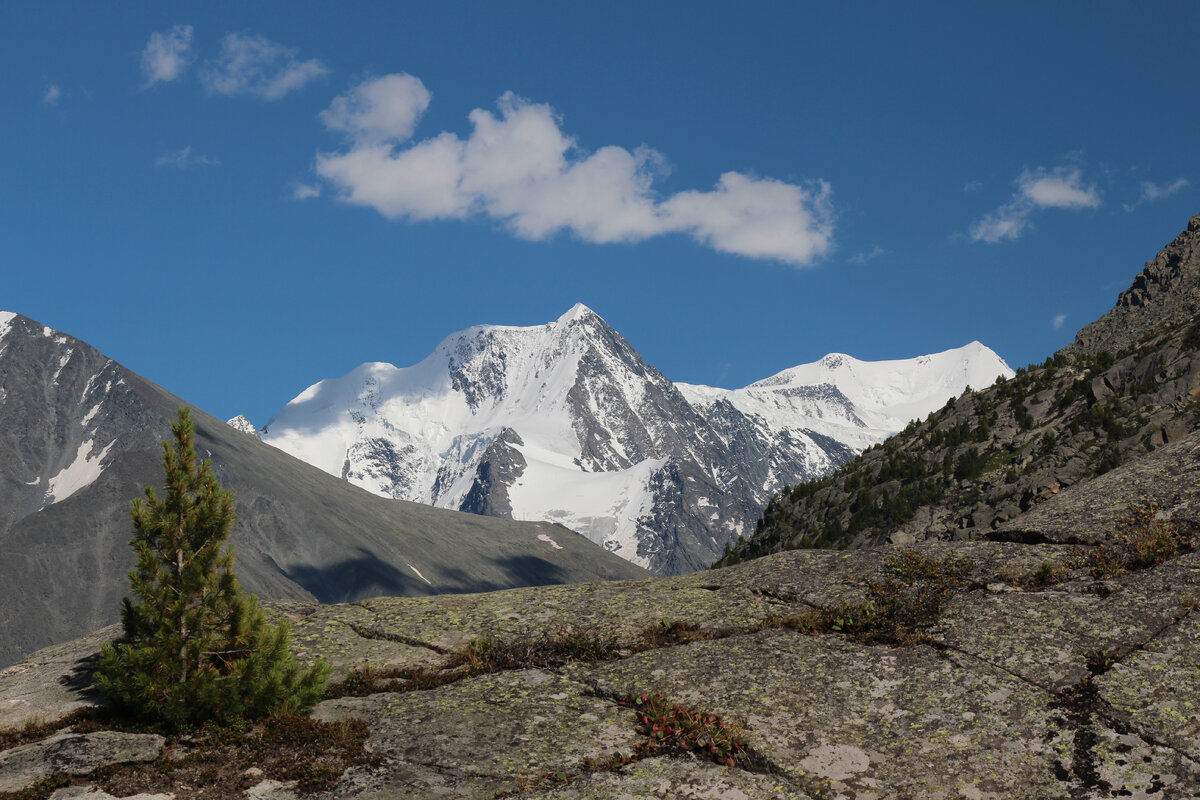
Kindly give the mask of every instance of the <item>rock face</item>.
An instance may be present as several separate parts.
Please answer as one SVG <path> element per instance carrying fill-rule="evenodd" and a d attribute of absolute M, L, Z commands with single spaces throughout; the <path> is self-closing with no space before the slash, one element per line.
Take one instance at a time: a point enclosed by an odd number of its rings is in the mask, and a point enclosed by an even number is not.
<path fill-rule="evenodd" d="M 980 343 L 907 361 L 867 363 L 836 354 L 735 391 L 673 383 L 644 361 L 635 349 L 594 311 L 578 304 L 556 321 L 537 327 L 478 326 L 449 336 L 425 361 L 406 369 L 374 362 L 308 388 L 271 419 L 263 431 L 267 442 L 376 494 L 481 514 L 560 523 L 626 559 L 660 574 L 677 574 L 706 567 L 751 528 L 765 502 L 781 485 L 822 475 L 972 384 L 985 385 L 1012 370 Z"/>
<path fill-rule="evenodd" d="M 270 613 L 292 620 L 294 648 L 301 659 L 326 658 L 340 677 L 359 666 L 437 670 L 474 639 L 503 644 L 537 642 L 566 631 L 611 645 L 601 657 L 557 663 L 519 663 L 501 671 L 458 674 L 461 679 L 433 689 L 377 692 L 323 701 L 311 713 L 321 720 L 365 719 L 377 764 L 349 769 L 322 798 L 458 797 L 563 800 L 570 798 L 986 798 L 1193 798 L 1200 795 L 1200 555 L 1181 549 L 1153 563 L 1092 577 L 1100 556 L 1129 534 L 1116 511 L 1099 510 L 1076 529 L 1046 536 L 1085 544 L 1014 541 L 924 542 L 909 548 L 793 551 L 681 577 L 512 589 L 482 594 L 380 599 L 347 605 L 272 604 Z M 735 767 L 688 755 L 662 753 L 595 772 L 585 764 L 633 752 L 646 738 L 626 697 L 646 694 L 741 727 L 750 757 Z M 1197 500 L 1194 439 L 1156 452 L 1160 467 L 1123 466 L 1096 483 L 1067 488 L 1041 506 L 1038 514 L 1062 520 L 1115 489 L 1136 494 L 1141 482 L 1166 470 L 1179 480 L 1161 493 L 1159 520 L 1187 521 Z M 0 673 L 0 708 L 80 669 L 62 648 Z M 862 601 L 870 596 L 877 615 L 890 615 L 887 597 L 901 598 L 903 637 L 864 638 Z M 54 717 L 79 699 L 45 695 L 41 716 Z M 272 798 L 299 798 L 298 790 L 272 783 Z M 87 660 L 98 644 L 79 641 L 73 659 Z M 945 589 L 944 603 L 919 611 L 938 586 Z"/>
<path fill-rule="evenodd" d="M 815 546 L 855 547 L 890 542 L 978 537 L 997 529 L 1023 525 L 1019 518 L 1064 489 L 1141 458 L 1196 431 L 1200 419 L 1200 217 L 1194 217 L 1187 228 L 1150 263 L 1110 313 L 1081 331 L 1076 342 L 1040 365 L 1023 368 L 1014 377 L 983 390 L 969 392 L 846 465 L 831 477 L 782 490 L 768 505 L 754 535 L 734 548 L 726 563 L 796 547 Z"/>
<path fill-rule="evenodd" d="M 38 648 L 87 633 L 116 620 L 133 563 L 129 502 L 163 481 L 161 445 L 183 401 L 109 359 L 85 343 L 21 316 L 0 313 L 0 578 L 0 666 Z M 344 601 L 377 595 L 473 591 L 546 582 L 636 577 L 644 572 L 556 525 L 518 523 L 377 498 L 283 453 L 195 409 L 198 452 L 212 459 L 219 481 L 235 493 L 240 519 L 231 536 L 243 585 L 265 598 Z M 557 548 L 538 536 L 554 538 Z"/>
<path fill-rule="evenodd" d="M 1080 330 L 1074 341 L 1064 349 L 1064 353 L 1097 352 L 1105 350 L 1116 353 L 1126 350 L 1153 336 L 1162 333 L 1182 320 L 1193 320 L 1200 316 L 1200 214 L 1190 219 L 1186 229 L 1149 262 L 1130 287 L 1121 293 L 1114 308 L 1104 316 Z"/>

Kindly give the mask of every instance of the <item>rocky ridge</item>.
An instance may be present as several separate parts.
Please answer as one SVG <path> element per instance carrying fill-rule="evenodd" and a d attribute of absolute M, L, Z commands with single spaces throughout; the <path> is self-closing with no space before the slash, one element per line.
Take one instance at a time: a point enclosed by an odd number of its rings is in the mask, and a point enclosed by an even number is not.
<path fill-rule="evenodd" d="M 768 503 L 754 535 L 732 547 L 723 564 L 797 547 L 855 547 L 888 542 L 975 538 L 1008 525 L 1065 488 L 1131 462 L 1194 431 L 1200 422 L 1200 320 L 1194 312 L 1200 284 L 1200 217 L 1194 217 L 1185 231 L 1152 260 L 1110 313 L 1082 330 L 1074 344 L 1040 364 L 1019 369 L 1014 377 L 952 399 L 945 407 L 853 460 L 829 477 L 784 489 Z"/>
<path fill-rule="evenodd" d="M 1070 354 L 1101 351 L 1120 352 L 1126 351 L 1178 324 L 1182 320 L 1200 318 L 1200 214 L 1189 220 L 1187 227 L 1152 260 L 1148 262 L 1129 288 L 1121 293 L 1113 309 L 1099 319 L 1084 327 L 1062 352 Z"/>
<path fill-rule="evenodd" d="M 266 798 L 514 797 L 541 800 L 576 798 L 973 798 L 1194 798 L 1200 791 L 1200 557 L 1195 520 L 1198 433 L 1153 453 L 1154 464 L 1125 465 L 1042 503 L 1040 534 L 1015 541 L 928 542 L 845 551 L 799 550 L 681 577 L 504 590 L 487 594 L 378 599 L 343 605 L 271 604 L 272 614 L 292 620 L 297 655 L 331 660 L 339 677 L 358 676 L 357 691 L 321 702 L 310 714 L 323 721 L 366 720 L 368 758 L 313 794 L 259 769 L 238 796 Z M 12 728 L 33 717 L 52 718 L 91 702 L 85 677 L 100 640 L 110 631 L 43 652 L 0 674 L 0 728 Z M 731 765 L 707 755 L 708 749 L 667 744 L 647 752 L 649 707 L 687 712 L 680 718 L 731 723 L 740 747 Z M 109 791 L 128 785 L 181 800 L 201 796 L 153 765 L 58 778 L 75 785 L 57 792 Z M 1114 485 L 1133 495 L 1151 477 L 1159 508 L 1133 525 Z M 1132 559 L 1138 545 L 1170 532 L 1178 546 L 1149 560 Z M 169 741 L 157 764 L 176 763 L 193 744 Z M 1064 524 L 1082 507 L 1093 511 L 1077 528 Z M 551 640 L 572 642 L 569 650 L 550 648 Z"/>

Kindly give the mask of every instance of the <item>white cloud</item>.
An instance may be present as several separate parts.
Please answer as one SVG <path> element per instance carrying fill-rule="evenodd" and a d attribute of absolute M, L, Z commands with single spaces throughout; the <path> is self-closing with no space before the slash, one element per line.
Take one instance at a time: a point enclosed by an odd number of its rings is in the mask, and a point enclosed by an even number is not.
<path fill-rule="evenodd" d="M 1055 315 L 1052 321 L 1052 326 L 1054 330 L 1060 330 L 1063 326 L 1068 315 L 1060 313 L 1060 314 Z"/>
<path fill-rule="evenodd" d="M 1029 225 L 1028 218 L 1034 208 L 1026 202 L 1013 201 L 982 218 L 971 227 L 969 234 L 972 241 L 981 241 L 987 243 L 995 243 L 1005 239 L 1017 239 Z"/>
<path fill-rule="evenodd" d="M 963 186 L 963 191 L 967 193 L 975 192 L 981 190 L 984 186 L 983 182 L 976 180 L 971 180 Z"/>
<path fill-rule="evenodd" d="M 1151 182 L 1142 182 L 1140 188 L 1140 195 L 1135 202 L 1122 206 L 1127 211 L 1131 211 L 1142 204 L 1169 197 L 1181 191 L 1191 184 L 1187 179 L 1181 177 L 1169 183 L 1163 184 L 1158 184 Z"/>
<path fill-rule="evenodd" d="M 497 102 L 497 112 L 477 109 L 467 115 L 474 129 L 465 140 L 449 132 L 406 145 L 431 98 L 420 80 L 408 75 L 391 75 L 369 80 L 336 99 L 320 117 L 327 128 L 348 137 L 347 151 L 317 154 L 316 172 L 338 190 L 341 200 L 373 208 L 388 218 L 399 220 L 465 219 L 480 216 L 497 220 L 519 237 L 539 241 L 564 230 L 590 243 L 633 242 L 668 233 L 683 233 L 719 251 L 804 265 L 832 250 L 833 223 L 829 185 L 821 182 L 805 186 L 731 172 L 723 173 L 712 191 L 685 191 L 664 199 L 653 190 L 653 179 L 663 171 L 663 156 L 648 148 L 603 147 L 589 154 L 564 132 L 553 108 L 506 93 Z"/>
<path fill-rule="evenodd" d="M 62 94 L 60 87 L 53 83 L 48 83 L 42 95 L 41 102 L 43 105 L 50 106 L 56 105 Z"/>
<path fill-rule="evenodd" d="M 169 31 L 152 33 L 141 56 L 141 68 L 146 77 L 146 86 L 175 80 L 184 72 L 191 62 L 191 43 L 193 28 L 189 25 L 176 25 Z"/>
<path fill-rule="evenodd" d="M 290 92 L 301 88 L 311 81 L 327 74 L 329 70 L 317 59 L 302 61 L 296 60 L 296 51 L 260 36 L 232 33 L 224 37 L 220 54 L 217 59 L 206 64 L 200 79 L 209 92 L 228 96 L 239 95 L 252 95 L 265 100 L 278 100 Z"/>
<path fill-rule="evenodd" d="M 1077 208 L 1094 208 L 1099 206 L 1101 202 L 1099 193 L 1095 186 L 1083 186 L 1081 169 L 1075 167 L 1060 167 L 1049 173 L 1043 168 L 1034 171 L 1024 170 L 1017 180 L 1020 196 L 1030 201 L 1035 207 L 1072 209 Z"/>
<path fill-rule="evenodd" d="M 293 199 L 298 200 L 312 199 L 320 196 L 321 192 L 321 188 L 319 184 L 313 184 L 295 183 L 292 187 L 292 191 L 291 195 Z"/>
<path fill-rule="evenodd" d="M 891 253 L 878 245 L 873 245 L 870 249 L 858 253 L 848 259 L 849 263 L 860 265 L 879 257 Z"/>
<path fill-rule="evenodd" d="M 1098 207 L 1101 203 L 1100 193 L 1095 186 L 1083 184 L 1082 170 L 1074 166 L 1063 166 L 1048 171 L 1044 168 L 1023 171 L 1015 181 L 1017 189 L 1010 201 L 974 223 L 969 232 L 971 240 L 992 243 L 1020 237 L 1031 225 L 1031 216 L 1038 210 L 1049 208 L 1073 210 Z"/>
<path fill-rule="evenodd" d="M 346 134 L 358 144 L 390 142 L 401 142 L 411 137 L 419 120 L 429 105 L 431 94 L 419 79 L 407 74 L 392 74 L 364 82 L 349 92 L 336 98 L 329 107 L 318 116 L 328 129 Z"/>
<path fill-rule="evenodd" d="M 201 154 L 193 154 L 189 144 L 177 151 L 162 155 L 155 158 L 155 165 L 159 167 L 173 167 L 183 169 L 198 166 L 218 166 L 222 162 L 212 157 Z"/>

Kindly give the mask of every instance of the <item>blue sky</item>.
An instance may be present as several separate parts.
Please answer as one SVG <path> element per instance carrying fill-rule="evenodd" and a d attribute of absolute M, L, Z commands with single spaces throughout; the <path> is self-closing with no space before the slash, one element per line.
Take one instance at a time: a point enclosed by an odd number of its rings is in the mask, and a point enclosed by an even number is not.
<path fill-rule="evenodd" d="M 1197 3 L 421 3 L 0 3 L 0 181 L 1 305 L 88 341 L 111 357 L 221 418 L 244 412 L 258 425 L 309 384 L 371 360 L 415 364 L 448 333 L 478 323 L 529 325 L 553 320 L 578 301 L 593 307 L 670 379 L 735 388 L 835 350 L 866 359 L 909 357 L 981 340 L 1016 366 L 1043 359 L 1109 307 L 1146 261 L 1200 210 L 1195 79 L 1200 73 Z"/>

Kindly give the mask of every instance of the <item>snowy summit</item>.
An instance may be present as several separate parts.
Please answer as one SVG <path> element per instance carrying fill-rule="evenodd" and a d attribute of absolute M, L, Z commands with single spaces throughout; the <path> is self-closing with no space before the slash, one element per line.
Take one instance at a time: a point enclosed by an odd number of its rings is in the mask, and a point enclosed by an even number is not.
<path fill-rule="evenodd" d="M 1012 372 L 997 355 L 979 343 L 906 361 L 865 362 L 835 354 L 734 391 L 673 383 L 643 361 L 636 351 L 594 311 L 579 303 L 553 322 L 533 327 L 479 325 L 447 337 L 426 359 L 411 367 L 366 362 L 343 377 L 311 385 L 274 416 L 263 429 L 264 441 L 378 495 L 511 518 L 559 522 L 635 563 L 666 573 L 701 568 L 750 527 L 763 503 L 781 486 L 821 475 L 960 393 L 967 385 L 982 386 Z"/>

